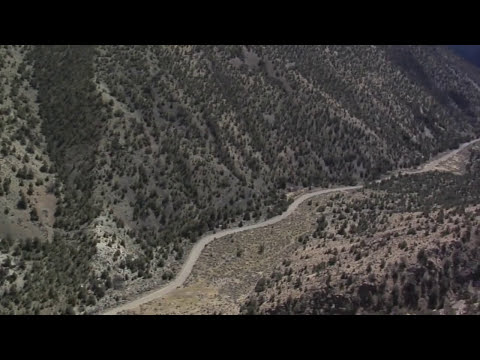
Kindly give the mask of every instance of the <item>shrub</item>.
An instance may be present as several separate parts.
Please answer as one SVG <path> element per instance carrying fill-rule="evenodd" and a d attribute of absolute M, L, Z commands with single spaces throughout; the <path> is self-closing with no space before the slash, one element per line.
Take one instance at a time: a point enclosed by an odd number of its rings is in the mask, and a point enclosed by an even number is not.
<path fill-rule="evenodd" d="M 17 208 L 21 210 L 26 210 L 27 208 L 27 201 L 25 196 L 23 192 L 20 192 L 20 198 L 17 204 Z"/>
<path fill-rule="evenodd" d="M 34 222 L 39 220 L 38 214 L 36 208 L 33 208 L 30 213 L 30 217 L 31 221 L 33 221 Z"/>

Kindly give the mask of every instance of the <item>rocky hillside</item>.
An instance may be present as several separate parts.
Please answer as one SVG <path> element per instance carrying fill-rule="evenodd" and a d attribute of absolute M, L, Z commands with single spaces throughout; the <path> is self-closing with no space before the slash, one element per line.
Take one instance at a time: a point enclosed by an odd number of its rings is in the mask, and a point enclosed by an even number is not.
<path fill-rule="evenodd" d="M 0 312 L 82 313 L 171 279 L 192 242 L 207 231 L 265 218 L 282 211 L 287 204 L 284 193 L 292 188 L 356 183 L 370 180 L 390 169 L 414 165 L 439 152 L 480 135 L 480 74 L 442 46 L 234 46 L 3 46 L 0 56 L 1 95 L 0 104 L 1 174 L 0 211 L 5 214 L 0 223 L 1 259 L 9 265 L 2 266 Z"/>
<path fill-rule="evenodd" d="M 247 314 L 480 314 L 480 194 L 479 190 L 480 150 L 479 146 L 470 152 L 468 164 L 463 174 L 442 173 L 438 172 L 396 177 L 380 184 L 372 183 L 363 192 L 328 198 L 311 211 L 317 212 L 317 227 L 314 231 L 299 238 L 299 246 L 295 252 L 276 266 L 275 270 L 260 279 L 241 311 Z"/>

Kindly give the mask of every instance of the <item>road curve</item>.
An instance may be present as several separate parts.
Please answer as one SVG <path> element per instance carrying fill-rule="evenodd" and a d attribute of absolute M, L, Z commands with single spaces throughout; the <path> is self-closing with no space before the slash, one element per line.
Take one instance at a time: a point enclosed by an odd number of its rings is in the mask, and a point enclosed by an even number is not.
<path fill-rule="evenodd" d="M 420 169 L 403 171 L 403 173 L 409 174 L 413 174 L 426 172 L 434 170 L 439 164 L 458 154 L 459 152 L 472 145 L 480 141 L 480 139 L 476 139 L 469 142 L 461 144 L 458 148 L 450 151 L 444 152 L 446 153 L 440 155 L 432 160 L 424 164 Z"/>
<path fill-rule="evenodd" d="M 220 231 L 216 233 L 203 236 L 192 248 L 181 270 L 177 275 L 175 279 L 162 288 L 148 292 L 137 299 L 103 312 L 102 315 L 114 315 L 124 311 L 133 309 L 153 300 L 163 297 L 178 288 L 186 281 L 205 246 L 211 242 L 222 237 L 240 232 L 256 229 L 271 225 L 283 220 L 293 213 L 301 203 L 313 197 L 338 192 L 344 192 L 361 189 L 364 185 L 357 185 L 355 186 L 349 186 L 326 189 L 316 189 L 302 195 L 292 202 L 285 212 L 262 222 L 246 226 L 233 228 Z M 476 139 L 462 145 L 457 149 L 450 151 L 427 163 L 421 169 L 407 170 L 402 170 L 402 174 L 414 174 L 426 172 L 433 170 L 438 164 L 447 160 L 465 148 L 479 141 L 480 139 Z M 381 180 L 388 180 L 389 176 Z"/>

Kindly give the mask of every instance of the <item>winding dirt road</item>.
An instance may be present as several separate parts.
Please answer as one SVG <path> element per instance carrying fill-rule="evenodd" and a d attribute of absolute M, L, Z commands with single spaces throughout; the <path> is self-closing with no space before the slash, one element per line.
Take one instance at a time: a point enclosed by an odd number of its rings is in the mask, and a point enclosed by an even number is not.
<path fill-rule="evenodd" d="M 476 139 L 469 142 L 462 144 L 456 149 L 440 154 L 435 158 L 426 163 L 419 169 L 402 171 L 402 173 L 409 174 L 413 174 L 426 172 L 435 170 L 436 167 L 447 160 L 456 155 L 463 150 L 468 147 L 480 141 L 480 139 Z"/>
<path fill-rule="evenodd" d="M 216 233 L 207 235 L 201 238 L 193 247 L 188 257 L 181 270 L 177 275 L 175 279 L 160 289 L 151 291 L 134 300 L 106 311 L 101 315 L 115 315 L 127 310 L 131 310 L 151 301 L 162 297 L 168 294 L 184 284 L 191 272 L 202 251 L 206 245 L 213 241 L 222 237 L 240 232 L 256 229 L 274 224 L 285 219 L 295 211 L 301 203 L 315 196 L 329 194 L 337 192 L 344 192 L 361 189 L 364 185 L 357 185 L 355 186 L 349 186 L 326 189 L 316 189 L 302 195 L 292 202 L 285 212 L 279 215 L 262 222 L 242 227 L 238 227 L 224 230 Z M 454 156 L 464 149 L 479 141 L 480 139 L 476 139 L 466 143 L 462 144 L 459 148 L 440 155 L 427 163 L 419 169 L 407 170 L 402 170 L 401 173 L 406 174 L 415 174 L 422 173 L 434 170 L 436 166 Z M 390 178 L 392 176 L 386 176 L 383 180 Z"/>

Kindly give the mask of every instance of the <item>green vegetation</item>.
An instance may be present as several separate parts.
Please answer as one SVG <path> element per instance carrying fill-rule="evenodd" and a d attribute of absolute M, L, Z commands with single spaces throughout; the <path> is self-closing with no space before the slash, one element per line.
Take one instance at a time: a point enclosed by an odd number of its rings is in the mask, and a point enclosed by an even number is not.
<path fill-rule="evenodd" d="M 0 198 L 3 212 L 9 219 L 26 218 L 39 234 L 54 234 L 62 253 L 42 237 L 44 260 L 25 260 L 25 269 L 15 268 L 17 278 L 32 277 L 33 271 L 50 277 L 32 290 L 11 277 L 0 290 L 9 292 L 0 309 L 5 312 L 16 311 L 82 313 L 102 305 L 102 298 L 116 296 L 123 280 L 130 286 L 140 286 L 151 277 L 168 281 L 193 242 L 207 232 L 269 218 L 282 213 L 291 202 L 285 195 L 293 188 L 366 182 L 389 170 L 418 164 L 430 156 L 480 134 L 479 120 L 480 96 L 473 86 L 479 75 L 465 68 L 453 73 L 446 68 L 457 61 L 442 47 L 407 46 L 395 48 L 384 46 L 75 46 L 8 46 L 0 48 Z M 371 202 L 368 210 L 357 214 L 354 227 L 346 222 L 352 215 L 343 210 L 334 221 L 324 216 L 325 206 L 316 206 L 320 215 L 316 232 L 298 240 L 305 247 L 314 239 L 330 239 L 329 226 L 338 226 L 338 236 L 360 236 L 375 231 L 376 203 Z M 424 204 L 398 189 L 395 200 L 407 210 L 429 211 L 435 202 L 428 197 Z M 7 251 L 14 261 L 24 250 L 13 245 Z M 54 217 L 53 229 L 44 221 L 44 206 Z M 341 260 L 335 253 L 325 264 L 335 268 Z M 35 299 L 35 305 L 15 302 L 14 298 L 27 299 L 27 294 Z M 55 281 L 52 268 L 69 276 Z M 15 236 L 15 242 L 27 241 L 28 236 Z M 98 280 L 98 270 L 107 272 L 104 279 Z M 389 185 L 395 190 L 405 178 Z M 440 184 L 433 196 L 443 196 Z M 74 259 L 70 266 L 65 263 L 70 255 Z M 410 236 L 420 232 L 412 227 Z M 410 200 L 401 204 L 402 195 Z M 423 192 L 418 184 L 417 196 Z"/>
<path fill-rule="evenodd" d="M 260 297 L 268 298 L 271 293 L 266 288 L 258 286 L 242 307 L 242 314 L 395 314 L 416 314 L 453 313 L 450 304 L 462 300 L 465 305 L 463 311 L 469 314 L 478 314 L 480 310 L 478 299 L 478 285 L 480 281 L 480 208 L 480 151 L 472 148 L 466 174 L 462 176 L 438 172 L 396 177 L 378 184 L 370 184 L 363 196 L 346 200 L 337 198 L 337 203 L 325 208 L 317 222 L 324 233 L 312 246 L 322 248 L 323 237 L 331 238 L 333 242 L 324 252 L 327 262 L 322 262 L 312 267 L 303 265 L 307 256 L 300 253 L 297 258 L 298 265 L 294 267 L 291 262 L 285 263 L 275 272 L 285 270 L 284 275 L 271 284 L 272 289 L 293 291 L 299 287 L 303 273 L 316 275 L 315 282 L 309 282 L 312 290 L 292 296 L 275 304 L 261 301 Z M 343 227 L 337 226 L 340 218 L 348 229 L 354 229 L 354 237 L 348 236 L 352 231 L 342 232 Z M 328 268 L 334 273 L 343 274 L 334 279 L 330 276 Z M 333 224 L 329 228 L 326 218 Z M 340 240 L 340 246 L 333 245 Z M 318 235 L 318 228 L 313 235 Z M 348 256 L 337 256 L 342 253 Z"/>

